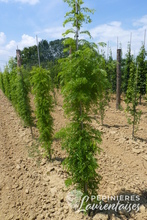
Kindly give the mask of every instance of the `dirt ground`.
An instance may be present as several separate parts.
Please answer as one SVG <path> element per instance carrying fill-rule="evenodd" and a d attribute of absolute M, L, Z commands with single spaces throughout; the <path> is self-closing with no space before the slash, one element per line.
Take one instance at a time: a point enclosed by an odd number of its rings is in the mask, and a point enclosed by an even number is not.
<path fill-rule="evenodd" d="M 71 189 L 66 188 L 64 182 L 67 176 L 66 172 L 63 169 L 61 162 L 66 156 L 65 152 L 61 149 L 60 142 L 56 140 L 53 143 L 54 154 L 52 163 L 43 157 L 44 151 L 40 149 L 37 140 L 38 132 L 36 128 L 32 128 L 35 137 L 33 140 L 29 128 L 25 128 L 8 100 L 0 89 L 0 220 L 39 220 L 44 219 L 48 220 L 52 219 L 59 220 L 63 219 L 68 220 L 92 219 L 92 217 L 88 217 L 81 213 L 76 213 L 68 204 L 66 198 Z M 139 197 L 139 201 L 134 201 L 140 206 L 137 212 L 132 210 L 129 212 L 125 211 L 98 211 L 93 218 L 95 220 L 147 220 L 147 105 L 145 102 L 140 107 L 143 112 L 137 135 L 136 140 L 132 140 L 131 134 L 133 129 L 128 125 L 124 110 L 125 106 L 124 102 L 121 103 L 123 109 L 118 111 L 115 108 L 115 100 L 112 99 L 109 106 L 106 111 L 106 115 L 103 126 L 93 121 L 93 126 L 97 128 L 103 132 L 102 137 L 103 140 L 101 145 L 102 151 L 100 155 L 97 155 L 99 166 L 98 172 L 103 178 L 99 186 L 98 195 L 102 195 L 107 197 L 125 195 L 129 196 L 134 195 Z M 55 106 L 53 115 L 54 119 L 54 128 L 56 132 L 67 123 L 62 107 L 63 100 L 61 95 L 57 94 L 57 105 Z M 98 120 L 100 116 L 95 116 Z"/>

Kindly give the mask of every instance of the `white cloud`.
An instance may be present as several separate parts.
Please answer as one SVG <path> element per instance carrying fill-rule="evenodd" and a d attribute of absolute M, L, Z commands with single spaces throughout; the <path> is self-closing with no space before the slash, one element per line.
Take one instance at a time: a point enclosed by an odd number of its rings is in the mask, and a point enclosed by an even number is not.
<path fill-rule="evenodd" d="M 19 45 L 20 49 L 23 49 L 24 47 L 28 47 L 36 44 L 36 38 L 25 34 L 21 36 L 23 37 L 22 38 L 20 42 L 18 42 L 18 47 Z"/>
<path fill-rule="evenodd" d="M 6 40 L 6 37 L 4 33 L 2 32 L 0 32 L 0 45 L 4 44 Z"/>
<path fill-rule="evenodd" d="M 121 26 L 121 22 L 117 21 L 113 21 L 109 23 L 112 27 L 113 26 L 120 27 Z"/>
<path fill-rule="evenodd" d="M 32 4 L 30 5 L 34 5 L 40 2 L 39 1 L 39 0 L 15 0 L 16 2 L 27 3 Z"/>
<path fill-rule="evenodd" d="M 134 22 L 133 23 L 134 26 L 141 26 L 142 28 L 142 26 L 147 28 L 147 15 L 143 16 L 143 17 L 139 19 Z"/>
<path fill-rule="evenodd" d="M 15 3 L 13 2 L 27 3 L 33 5 L 34 5 L 40 2 L 40 0 L 0 0 L 0 2 L 5 2 L 6 3 L 11 2 Z"/>
<path fill-rule="evenodd" d="M 69 25 L 66 25 L 66 27 L 60 26 L 56 26 L 43 29 L 35 33 L 40 36 L 44 39 L 47 39 L 54 40 L 63 38 L 63 35 L 62 35 L 67 29 L 71 29 L 73 27 Z M 74 35 L 72 34 L 68 34 L 67 37 L 74 37 Z"/>
<path fill-rule="evenodd" d="M 122 23 L 118 21 L 113 21 L 109 23 L 100 25 L 90 30 L 90 32 L 93 38 L 93 41 L 98 43 L 99 42 L 104 42 L 108 43 L 108 41 L 115 59 L 116 55 L 117 43 L 117 37 L 118 39 L 118 46 L 122 45 L 123 54 L 124 56 L 127 51 L 127 47 L 129 40 L 130 42 L 130 36 L 132 32 L 132 54 L 133 54 L 137 55 L 144 40 L 144 32 L 147 27 L 147 15 L 138 20 L 137 19 L 135 24 L 139 24 L 140 26 L 138 27 L 133 24 L 132 29 L 129 29 L 129 30 L 122 27 Z"/>
<path fill-rule="evenodd" d="M 16 48 L 16 42 L 13 40 L 11 40 L 6 46 L 6 50 L 11 50 L 15 48 Z"/>
<path fill-rule="evenodd" d="M 47 28 L 42 31 L 42 33 L 43 33 L 47 34 L 48 38 L 54 39 L 58 39 L 63 37 L 62 34 L 66 29 L 65 28 L 61 26 L 62 27 L 57 27 Z"/>
<path fill-rule="evenodd" d="M 121 26 L 121 22 L 115 21 L 112 22 L 107 24 L 100 25 L 90 30 L 90 32 L 92 36 L 95 39 L 99 39 L 97 40 L 107 42 L 108 40 L 111 41 L 116 42 L 117 37 L 122 37 L 123 39 L 127 37 L 128 37 L 128 31 L 123 29 Z"/>
<path fill-rule="evenodd" d="M 2 42 L 2 40 L 3 40 L 3 44 L 0 48 L 0 66 L 2 69 L 3 71 L 4 67 L 10 58 L 11 57 L 15 57 L 16 55 L 16 50 L 18 46 L 18 49 L 23 50 L 24 47 L 28 47 L 31 46 L 36 45 L 36 38 L 25 34 L 23 34 L 20 41 L 16 42 L 15 40 L 11 40 L 9 43 L 5 44 L 4 45 L 4 41 L 3 39 L 5 39 L 6 37 L 4 33 L 2 33 L 4 32 L 0 33 L 0 42 Z M 41 40 L 39 37 L 39 41 Z"/>
<path fill-rule="evenodd" d="M 6 46 L 6 50 L 14 50 L 14 52 L 17 48 L 17 47 L 22 50 L 25 46 L 26 47 L 32 46 L 36 44 L 36 38 L 25 34 L 23 34 L 21 40 L 22 41 L 17 42 L 13 40 L 10 41 Z"/>
<path fill-rule="evenodd" d="M 144 40 L 144 30 L 147 29 L 147 14 L 139 19 L 134 22 L 134 24 L 132 21 L 132 27 L 131 29 L 127 29 L 123 27 L 123 24 L 119 21 L 112 21 L 106 24 L 102 24 L 95 27 L 90 30 L 89 30 L 93 38 L 92 41 L 97 43 L 100 42 L 105 42 L 105 43 L 109 42 L 109 47 L 110 45 L 113 55 L 113 57 L 116 58 L 117 40 L 117 36 L 119 41 L 119 46 L 121 42 L 124 56 L 127 51 L 127 45 L 130 40 L 130 35 L 132 32 L 132 53 L 136 55 L 137 55 Z M 13 40 L 13 39 L 6 44 L 6 37 L 5 33 L 1 32 L 0 33 L 0 66 L 2 66 L 2 59 L 4 62 L 4 64 L 6 64 L 11 56 L 15 57 L 16 53 L 17 45 L 20 50 L 21 50 L 25 47 L 36 45 L 36 38 L 29 35 L 25 34 L 22 35 L 20 40 L 18 41 Z M 65 27 L 59 26 L 55 27 L 53 25 L 49 27 L 38 32 L 36 32 L 39 37 L 39 41 L 42 39 L 53 40 L 62 38 L 62 33 L 64 33 L 69 27 L 63 28 Z M 105 48 L 106 53 L 107 52 L 107 48 Z M 146 44 L 146 49 L 147 47 L 147 42 Z M 134 25 L 136 24 L 137 26 Z"/>

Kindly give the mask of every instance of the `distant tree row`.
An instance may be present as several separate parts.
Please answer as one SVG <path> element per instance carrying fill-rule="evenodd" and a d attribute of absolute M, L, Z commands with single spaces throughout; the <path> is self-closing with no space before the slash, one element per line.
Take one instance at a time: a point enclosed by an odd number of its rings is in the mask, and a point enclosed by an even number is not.
<path fill-rule="evenodd" d="M 57 40 L 49 42 L 46 40 L 42 40 L 39 44 L 40 62 L 42 67 L 46 69 L 50 69 L 52 81 L 54 81 L 56 85 L 58 81 L 57 77 L 58 73 L 60 70 L 60 66 L 58 62 L 59 59 L 67 57 L 69 55 L 70 51 L 69 45 L 65 45 L 63 42 L 66 40 L 64 39 Z M 140 92 L 141 96 L 140 97 L 140 102 L 141 100 L 142 95 L 146 95 L 146 83 L 147 65 L 146 54 L 147 56 L 145 49 L 143 44 L 138 55 L 136 59 L 137 64 L 138 62 L 139 68 L 139 73 L 138 73 L 140 78 L 139 82 Z M 128 44 L 128 50 L 125 56 L 125 58 L 122 58 L 121 65 L 122 78 L 121 81 L 121 91 L 125 94 L 126 94 L 128 85 L 128 81 L 130 76 L 130 66 L 133 60 L 133 55 L 131 55 L 131 51 L 130 44 Z M 38 61 L 37 46 L 30 46 L 32 47 L 25 48 L 21 51 L 22 65 L 27 69 L 31 70 L 32 66 L 36 66 L 38 65 Z M 105 61 L 105 71 L 106 69 L 108 79 L 110 83 L 112 92 L 115 93 L 116 91 L 116 66 L 117 62 L 113 58 L 111 50 L 108 58 L 107 60 L 104 52 L 102 52 L 102 56 L 104 57 Z M 76 48 L 72 48 L 73 51 Z M 68 40 L 66 38 L 67 42 L 68 44 Z"/>
<path fill-rule="evenodd" d="M 60 39 L 48 42 L 49 41 L 45 40 L 40 41 L 38 46 L 39 48 L 40 60 L 42 68 L 43 67 L 47 67 L 49 62 L 54 62 L 60 58 L 67 56 L 67 53 L 64 52 L 64 47 L 63 43 L 64 39 L 58 40 Z M 26 47 L 21 51 L 22 65 L 26 65 L 29 68 L 33 67 L 31 66 L 36 66 L 38 63 L 38 59 L 37 46 L 35 45 L 27 48 Z"/>
<path fill-rule="evenodd" d="M 137 66 L 137 63 L 139 68 L 138 71 L 138 77 L 139 77 L 138 81 L 138 85 L 140 88 L 140 103 L 141 101 L 141 97 L 146 94 L 146 90 L 147 72 L 147 61 L 146 59 L 147 53 L 143 44 L 141 47 L 139 53 L 136 58 L 132 55 L 131 54 L 131 50 L 129 42 L 128 44 L 128 48 L 127 53 L 126 53 L 124 58 L 121 58 L 121 93 L 122 93 L 126 94 L 128 86 L 129 79 L 130 77 L 131 63 L 134 62 L 135 62 Z M 116 67 L 117 61 L 113 59 L 111 50 L 108 58 L 106 58 L 104 50 L 102 50 L 102 54 L 105 59 L 106 63 L 106 70 L 108 79 L 111 85 L 112 92 L 115 93 L 116 91 Z"/>
<path fill-rule="evenodd" d="M 71 43 L 70 38 L 64 38 L 64 39 L 47 42 L 47 40 L 43 40 L 39 42 L 40 62 L 42 67 L 50 71 L 51 82 L 52 90 L 55 86 L 60 87 L 60 77 L 58 77 L 58 74 L 61 70 L 61 66 L 58 61 L 59 59 L 68 57 L 71 51 L 74 52 L 76 48 L 75 47 L 75 40 Z M 136 59 L 131 54 L 131 50 L 129 42 L 128 45 L 128 50 L 126 54 L 125 53 L 125 58 L 122 58 L 121 63 L 121 92 L 126 96 L 129 81 L 131 73 L 131 66 L 133 61 L 137 67 L 138 64 L 138 72 L 137 87 L 139 90 L 139 102 L 141 105 L 141 100 L 143 96 L 147 93 L 147 61 L 146 59 L 147 53 L 143 44 L 140 49 L 139 53 Z M 109 57 L 106 58 L 103 47 L 107 45 L 101 42 L 100 46 L 103 46 L 101 53 L 101 55 L 104 59 L 104 68 L 107 73 L 107 78 L 109 82 L 109 86 L 113 94 L 116 92 L 116 71 L 117 61 L 113 59 L 112 53 L 110 49 Z M 21 52 L 21 56 L 22 64 L 27 72 L 30 72 L 33 66 L 38 66 L 38 61 L 37 46 L 30 46 L 32 47 L 24 48 Z M 9 69 L 13 69 L 13 67 L 16 67 L 16 57 L 15 62 L 11 61 L 14 59 L 9 59 Z M 3 73 L 7 72 L 8 67 L 7 65 Z M 1 79 L 1 88 L 3 88 L 3 84 Z M 83 46 L 79 44 L 79 48 Z M 98 50 L 96 54 L 100 54 Z M 7 95 L 7 90 L 6 93 Z"/>

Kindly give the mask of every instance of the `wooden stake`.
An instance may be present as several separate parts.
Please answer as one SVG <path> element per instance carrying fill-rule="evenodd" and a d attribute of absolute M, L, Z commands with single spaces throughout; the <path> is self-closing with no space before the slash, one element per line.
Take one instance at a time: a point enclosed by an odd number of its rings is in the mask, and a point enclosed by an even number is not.
<path fill-rule="evenodd" d="M 131 31 L 130 38 L 130 53 L 131 55 L 131 50 L 132 38 L 132 33 Z"/>
<path fill-rule="evenodd" d="M 118 36 L 117 38 L 117 51 L 118 49 Z M 117 59 L 117 53 L 116 55 L 116 61 Z"/>
<path fill-rule="evenodd" d="M 117 51 L 118 49 L 118 36 L 117 38 Z"/>
<path fill-rule="evenodd" d="M 18 48 L 18 46 L 16 51 L 17 61 L 17 67 L 21 67 L 21 52 Z"/>
<path fill-rule="evenodd" d="M 40 60 L 39 47 L 38 40 L 38 36 L 36 34 L 36 38 L 37 48 L 38 58 L 39 68 L 40 66 Z"/>
<path fill-rule="evenodd" d="M 121 49 L 117 49 L 117 82 L 116 97 L 116 109 L 119 109 L 120 105 L 120 101 L 121 91 Z"/>
<path fill-rule="evenodd" d="M 133 124 L 132 137 L 134 140 L 135 126 L 135 121 L 136 113 L 135 115 L 136 111 L 136 104 L 135 104 L 137 100 L 137 85 L 138 71 L 138 62 L 137 65 L 137 71 L 136 76 L 135 89 L 135 103 L 133 105 L 133 110 L 134 114 L 133 119 Z"/>
<path fill-rule="evenodd" d="M 76 31 L 76 50 L 78 50 L 78 39 L 79 35 L 78 22 L 78 18 L 76 21 L 77 30 Z M 78 5 L 77 0 L 75 4 L 76 4 L 76 13 L 78 16 Z"/>
<path fill-rule="evenodd" d="M 107 62 L 109 58 L 109 42 L 108 40 L 107 49 Z"/>
<path fill-rule="evenodd" d="M 144 47 L 145 49 L 146 37 L 146 30 L 145 28 L 144 35 Z"/>

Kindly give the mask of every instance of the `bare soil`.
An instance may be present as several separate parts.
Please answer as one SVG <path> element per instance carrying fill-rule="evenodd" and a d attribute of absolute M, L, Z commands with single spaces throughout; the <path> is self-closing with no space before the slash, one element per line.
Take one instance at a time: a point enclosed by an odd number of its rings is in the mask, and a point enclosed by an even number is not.
<path fill-rule="evenodd" d="M 102 150 L 101 154 L 96 156 L 98 160 L 99 167 L 98 172 L 103 178 L 99 186 L 98 195 L 108 196 L 133 195 L 138 195 L 140 199 L 139 204 L 140 210 L 136 212 L 132 210 L 131 212 L 119 211 L 103 211 L 96 213 L 94 217 L 90 217 L 86 216 L 82 213 L 77 213 L 69 207 L 65 197 L 71 189 L 66 188 L 64 182 L 67 176 L 67 174 L 61 163 L 67 155 L 61 148 L 60 142 L 56 140 L 53 143 L 54 155 L 51 163 L 44 156 L 44 151 L 40 148 L 37 140 L 38 132 L 36 128 L 33 128 L 34 137 L 33 139 L 29 128 L 24 127 L 11 104 L 0 89 L 0 220 L 39 220 L 44 219 L 48 220 L 52 219 L 59 220 L 63 219 L 68 220 L 92 219 L 97 220 L 147 220 L 147 105 L 145 102 L 139 107 L 143 112 L 138 132 L 137 131 L 136 140 L 132 140 L 132 127 L 128 126 L 125 114 L 125 102 L 121 103 L 123 109 L 118 111 L 115 107 L 115 99 L 112 99 L 109 106 L 106 111 L 106 115 L 103 127 L 94 120 L 92 125 L 102 131 L 102 143 L 100 146 Z M 55 132 L 64 126 L 68 121 L 64 116 L 64 112 L 62 107 L 63 99 L 61 95 L 57 93 L 57 104 L 54 109 L 53 115 L 54 119 L 54 128 Z M 94 116 L 99 120 L 99 116 Z"/>

